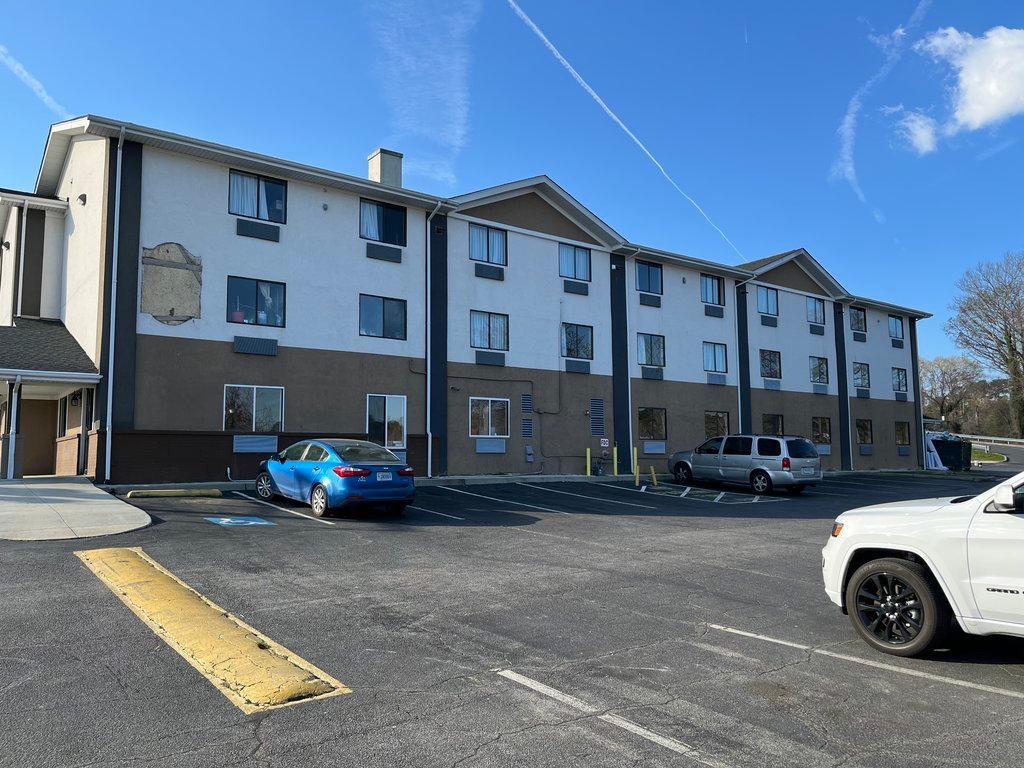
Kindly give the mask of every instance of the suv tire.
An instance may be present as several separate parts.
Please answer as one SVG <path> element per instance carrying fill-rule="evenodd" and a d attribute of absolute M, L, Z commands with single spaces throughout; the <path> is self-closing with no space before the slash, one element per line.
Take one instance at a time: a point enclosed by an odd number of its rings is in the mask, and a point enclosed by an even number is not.
<path fill-rule="evenodd" d="M 755 493 L 761 495 L 771 493 L 773 485 L 770 477 L 767 472 L 760 470 L 755 470 L 750 477 L 750 486 Z"/>
<path fill-rule="evenodd" d="M 864 564 L 851 576 L 845 590 L 845 604 L 855 630 L 868 645 L 882 652 L 899 656 L 916 656 L 932 648 L 942 641 L 952 623 L 951 611 L 941 590 L 928 571 L 920 563 L 896 558 L 882 558 Z"/>
<path fill-rule="evenodd" d="M 676 483 L 683 485 L 689 484 L 693 480 L 692 472 L 689 466 L 682 462 L 677 463 L 673 469 L 673 473 Z"/>

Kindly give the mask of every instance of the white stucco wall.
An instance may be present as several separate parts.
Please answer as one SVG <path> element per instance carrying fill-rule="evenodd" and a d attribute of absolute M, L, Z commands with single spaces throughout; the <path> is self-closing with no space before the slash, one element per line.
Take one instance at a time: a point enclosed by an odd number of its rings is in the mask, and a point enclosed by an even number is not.
<path fill-rule="evenodd" d="M 138 316 L 138 333 L 184 338 L 229 341 L 237 335 L 276 339 L 283 346 L 419 357 L 424 355 L 425 210 L 411 207 L 407 209 L 407 241 L 400 264 L 366 258 L 366 241 L 359 237 L 359 195 L 289 180 L 286 223 L 280 226 L 280 243 L 236 235 L 237 216 L 228 213 L 229 167 L 148 147 L 143 151 L 142 178 L 141 248 L 150 248 L 165 242 L 178 242 L 202 261 L 201 317 L 176 326 L 165 325 L 146 313 Z M 286 327 L 278 328 L 227 322 L 227 277 L 231 275 L 286 283 Z M 360 292 L 407 301 L 407 340 L 360 337 L 357 311 Z M 120 258 L 142 258 L 140 254 L 120 254 Z"/>
<path fill-rule="evenodd" d="M 707 316 L 701 298 L 700 271 L 669 264 L 662 264 L 663 291 L 660 308 L 650 307 L 640 304 L 640 293 L 636 288 L 636 261 L 630 258 L 627 262 L 627 277 L 626 284 L 629 330 L 629 349 L 631 377 L 640 378 L 642 374 L 641 367 L 638 363 L 637 333 L 651 333 L 665 336 L 666 364 L 663 372 L 665 380 L 699 383 L 707 383 L 707 376 L 703 364 L 703 342 L 724 343 L 727 348 L 727 366 L 726 381 L 728 385 L 738 386 L 739 379 L 736 337 L 735 298 L 735 281 L 723 277 L 724 293 L 724 316 L 720 318 Z"/>
<path fill-rule="evenodd" d="M 895 393 L 892 388 L 892 367 L 906 368 L 907 374 L 907 399 L 910 403 L 915 400 L 913 377 L 909 318 L 903 316 L 904 338 L 904 349 L 893 348 L 889 334 L 888 325 L 889 313 L 869 308 L 866 312 L 867 318 L 867 342 L 854 341 L 852 331 L 849 326 L 849 313 L 844 314 L 846 321 L 846 338 L 847 356 L 849 363 L 849 374 L 850 395 L 855 397 L 856 391 L 853 381 L 853 362 L 867 363 L 870 367 L 871 395 L 873 399 L 895 400 Z"/>
<path fill-rule="evenodd" d="M 100 308 L 102 297 L 102 263 L 103 259 L 105 194 L 107 163 L 107 139 L 82 134 L 72 140 L 56 195 L 70 201 L 63 223 L 63 264 L 59 316 L 74 337 L 93 361 L 98 363 L 100 344 L 99 334 Z M 78 196 L 86 194 L 86 205 L 79 204 Z M 48 220 L 46 236 L 49 240 L 52 225 Z"/>
<path fill-rule="evenodd" d="M 564 370 L 564 360 L 561 356 L 561 324 L 565 322 L 592 326 L 594 330 L 594 358 L 591 364 L 591 374 L 611 376 L 610 255 L 589 245 L 542 234 L 510 230 L 507 236 L 507 265 L 503 282 L 475 276 L 475 262 L 469 259 L 469 221 L 457 215 L 449 216 L 448 237 L 448 324 L 449 361 L 473 364 L 476 350 L 470 346 L 470 310 L 478 310 L 509 315 L 509 349 L 506 355 L 506 366 L 546 370 Z M 560 242 L 591 248 L 591 279 L 587 296 L 565 293 L 559 271 L 558 246 Z"/>

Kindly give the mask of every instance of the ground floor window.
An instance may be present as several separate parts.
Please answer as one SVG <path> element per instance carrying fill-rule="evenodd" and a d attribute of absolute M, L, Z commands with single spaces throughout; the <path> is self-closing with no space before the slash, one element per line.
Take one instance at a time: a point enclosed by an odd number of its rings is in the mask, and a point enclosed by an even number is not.
<path fill-rule="evenodd" d="M 901 446 L 910 446 L 910 426 L 909 422 L 903 421 L 895 422 L 895 435 L 896 445 Z"/>
<path fill-rule="evenodd" d="M 811 432 L 811 439 L 814 444 L 831 444 L 831 426 L 829 417 L 812 417 Z"/>
<path fill-rule="evenodd" d="M 390 449 L 406 449 L 406 395 L 391 395 L 367 394 L 367 408 L 366 429 L 369 441 Z"/>
<path fill-rule="evenodd" d="M 470 397 L 470 437 L 509 437 L 509 400 L 502 398 L 488 398 Z"/>
<path fill-rule="evenodd" d="M 782 436 L 784 434 L 783 417 L 781 414 L 762 414 L 762 434 Z"/>
<path fill-rule="evenodd" d="M 665 408 L 642 407 L 638 409 L 639 439 L 644 440 L 662 441 L 667 439 L 667 417 Z"/>
<path fill-rule="evenodd" d="M 247 385 L 224 385 L 223 429 L 227 431 L 252 432 L 280 432 L 283 428 L 283 414 L 284 388 Z"/>
<path fill-rule="evenodd" d="M 872 421 L 868 419 L 857 419 L 855 424 L 858 444 L 873 444 Z"/>
<path fill-rule="evenodd" d="M 729 433 L 729 413 L 722 411 L 705 411 L 704 417 L 705 437 L 710 438 L 724 436 Z"/>

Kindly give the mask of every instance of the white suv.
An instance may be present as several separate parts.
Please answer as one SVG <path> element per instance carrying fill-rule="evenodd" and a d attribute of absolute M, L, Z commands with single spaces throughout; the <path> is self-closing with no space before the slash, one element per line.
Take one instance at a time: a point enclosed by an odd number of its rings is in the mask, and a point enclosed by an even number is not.
<path fill-rule="evenodd" d="M 823 576 L 828 597 L 849 616 L 857 632 L 869 645 L 884 652 L 907 657 L 921 653 L 939 643 L 954 618 L 965 632 L 978 635 L 1003 634 L 1024 637 L 1024 472 L 978 495 L 886 503 L 847 511 L 838 517 L 822 554 Z"/>

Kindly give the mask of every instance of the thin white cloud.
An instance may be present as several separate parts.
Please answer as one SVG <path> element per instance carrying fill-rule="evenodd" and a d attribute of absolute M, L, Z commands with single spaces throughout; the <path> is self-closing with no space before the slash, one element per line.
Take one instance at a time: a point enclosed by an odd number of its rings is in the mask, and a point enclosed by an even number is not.
<path fill-rule="evenodd" d="M 865 99 L 877 84 L 886 78 L 899 61 L 905 49 L 905 40 L 907 32 L 921 22 L 930 5 L 931 0 L 920 0 L 907 22 L 887 35 L 872 36 L 871 40 L 882 49 L 884 56 L 883 63 L 879 70 L 856 90 L 848 103 L 846 112 L 837 130 L 840 143 L 839 152 L 832 169 L 832 177 L 845 180 L 862 203 L 870 205 L 860 185 L 857 174 L 854 154 L 858 116 L 862 109 Z M 884 216 L 878 208 L 872 206 L 873 217 L 879 222 L 884 221 Z"/>
<path fill-rule="evenodd" d="M 906 112 L 897 125 L 907 143 L 921 156 L 935 151 L 937 147 L 937 124 L 934 119 L 920 112 Z"/>
<path fill-rule="evenodd" d="M 6 46 L 0 44 L 0 61 L 26 86 L 32 91 L 43 104 L 58 116 L 62 118 L 70 117 L 70 113 L 50 95 L 40 81 L 27 71 L 20 61 L 13 57 Z"/>
<path fill-rule="evenodd" d="M 953 113 L 945 126 L 945 134 L 952 135 L 964 130 L 974 130 L 999 123 L 1013 116 L 1024 114 L 1024 29 L 1013 29 L 1000 26 L 988 30 L 981 38 L 951 27 L 938 30 L 917 43 L 914 49 L 952 66 L 956 76 L 956 83 L 952 91 Z"/>
<path fill-rule="evenodd" d="M 534 33 L 542 42 L 549 51 L 569 73 L 583 90 L 595 101 L 608 116 L 641 150 L 679 194 L 683 196 L 719 234 L 742 259 L 743 255 L 721 229 L 695 200 L 681 188 L 644 144 L 626 125 L 582 77 L 533 21 L 514 0 L 506 0 L 516 14 Z"/>
<path fill-rule="evenodd" d="M 984 150 L 977 155 L 976 159 L 980 161 L 984 161 L 1012 147 L 1018 142 L 1018 138 L 1012 138 L 1003 141 L 995 145 Z"/>
<path fill-rule="evenodd" d="M 406 167 L 410 172 L 420 174 L 446 184 L 455 183 L 454 163 L 468 140 L 471 101 L 469 83 L 470 62 L 469 36 L 480 15 L 481 0 L 430 0 L 425 3 L 408 0 L 388 0 L 368 10 L 375 39 L 383 54 L 376 61 L 376 71 L 383 84 L 383 94 L 390 111 L 393 134 L 398 141 L 415 139 L 429 155 L 407 160 Z"/>

